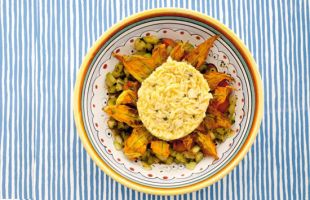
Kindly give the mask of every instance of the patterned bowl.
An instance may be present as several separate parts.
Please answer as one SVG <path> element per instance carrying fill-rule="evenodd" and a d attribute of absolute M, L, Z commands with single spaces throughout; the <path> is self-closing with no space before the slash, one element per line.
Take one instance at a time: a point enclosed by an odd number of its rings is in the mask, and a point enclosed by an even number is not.
<path fill-rule="evenodd" d="M 258 131 L 263 111 L 263 95 L 261 79 L 251 54 L 233 32 L 217 21 L 210 17 L 192 11 L 180 9 L 155 9 L 132 16 L 117 24 L 103 35 L 94 45 L 86 56 L 80 70 L 75 87 L 74 100 L 74 114 L 78 132 L 86 150 L 98 166 L 107 174 L 119 182 L 131 188 L 148 193 L 157 194 L 179 194 L 194 191 L 207 186 L 217 181 L 224 176 L 236 166 L 248 151 Z M 124 155 L 122 151 L 118 151 L 114 148 L 112 134 L 107 125 L 108 116 L 101 110 L 107 104 L 107 90 L 104 83 L 106 73 L 112 70 L 118 61 L 112 56 L 112 52 L 119 52 L 123 54 L 129 54 L 133 52 L 133 42 L 135 38 L 150 34 L 165 38 L 179 39 L 197 45 L 209 37 L 216 34 L 221 35 L 210 51 L 206 62 L 214 65 L 218 70 L 229 74 L 236 80 L 234 84 L 237 101 L 235 115 L 236 121 L 233 127 L 235 134 L 223 143 L 216 145 L 219 159 L 215 161 L 210 157 L 205 158 L 198 164 L 194 170 L 188 170 L 182 165 L 175 164 L 171 165 L 155 164 L 150 171 L 143 168 L 140 163 L 129 161 Z"/>

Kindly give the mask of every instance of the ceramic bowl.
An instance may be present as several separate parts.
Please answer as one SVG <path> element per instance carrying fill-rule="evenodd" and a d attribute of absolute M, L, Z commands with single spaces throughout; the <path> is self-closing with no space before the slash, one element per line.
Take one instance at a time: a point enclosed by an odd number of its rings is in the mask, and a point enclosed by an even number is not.
<path fill-rule="evenodd" d="M 117 181 L 133 189 L 152 194 L 180 194 L 194 191 L 207 186 L 217 181 L 224 176 L 237 165 L 249 149 L 258 131 L 263 111 L 263 94 L 260 76 L 251 54 L 233 32 L 211 17 L 192 11 L 180 9 L 156 9 L 134 15 L 120 22 L 106 32 L 90 49 L 83 62 L 77 78 L 74 95 L 74 114 L 78 132 L 84 146 L 91 157 L 102 170 Z M 115 65 L 118 61 L 112 56 L 113 52 L 130 55 L 133 51 L 133 42 L 136 38 L 150 34 L 166 38 L 179 39 L 197 45 L 206 39 L 216 34 L 221 36 L 211 49 L 207 58 L 206 62 L 214 65 L 220 71 L 231 75 L 235 80 L 234 86 L 236 90 L 234 94 L 237 98 L 235 117 L 236 121 L 233 126 L 234 134 L 223 143 L 217 145 L 217 151 L 220 158 L 216 161 L 210 157 L 206 157 L 198 164 L 194 170 L 188 170 L 183 165 L 177 164 L 168 165 L 160 164 L 153 165 L 151 170 L 144 169 L 139 162 L 134 162 L 127 159 L 121 151 L 117 151 L 113 145 L 113 137 L 107 125 L 108 116 L 101 110 L 107 103 L 108 95 L 104 82 L 106 73 L 113 70 Z"/>

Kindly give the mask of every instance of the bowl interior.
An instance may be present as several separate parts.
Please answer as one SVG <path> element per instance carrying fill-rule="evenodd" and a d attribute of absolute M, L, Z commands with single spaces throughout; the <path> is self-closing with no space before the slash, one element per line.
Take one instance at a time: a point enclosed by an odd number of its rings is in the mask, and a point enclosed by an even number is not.
<path fill-rule="evenodd" d="M 240 54 L 229 40 L 223 34 L 215 43 L 210 52 L 206 62 L 214 65 L 220 71 L 231 75 L 235 80 L 234 86 L 236 90 L 234 94 L 237 98 L 235 117 L 236 121 L 233 127 L 235 134 L 223 143 L 217 145 L 219 159 L 215 161 L 210 157 L 206 158 L 198 164 L 194 170 L 188 170 L 182 165 L 167 165 L 157 164 L 153 165 L 152 170 L 147 170 L 142 167 L 140 163 L 129 161 L 124 155 L 122 151 L 117 151 L 113 145 L 113 136 L 106 123 L 108 117 L 101 109 L 106 105 L 108 97 L 104 81 L 106 73 L 113 70 L 115 65 L 118 61 L 112 57 L 112 52 L 124 54 L 131 54 L 133 51 L 133 42 L 135 38 L 150 34 L 158 36 L 160 38 L 170 38 L 179 40 L 188 41 L 196 46 L 209 37 L 219 33 L 215 28 L 192 19 L 182 17 L 168 16 L 161 16 L 142 20 L 125 27 L 114 35 L 103 45 L 94 58 L 88 69 L 83 86 L 81 106 L 84 126 L 88 137 L 101 159 L 115 171 L 127 179 L 147 186 L 159 188 L 176 188 L 190 185 L 204 180 L 218 172 L 233 158 L 240 148 L 249 134 L 253 118 L 255 103 L 255 96 L 253 93 L 253 82 L 247 66 Z"/>

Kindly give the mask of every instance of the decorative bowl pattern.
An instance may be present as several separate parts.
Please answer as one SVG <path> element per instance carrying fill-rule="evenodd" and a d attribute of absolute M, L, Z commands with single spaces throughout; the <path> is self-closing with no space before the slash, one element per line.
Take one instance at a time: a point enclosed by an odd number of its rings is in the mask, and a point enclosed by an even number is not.
<path fill-rule="evenodd" d="M 124 26 L 105 37 L 105 41 L 91 50 L 90 58 L 86 57 L 87 64 L 84 63 L 83 80 L 78 80 L 79 95 L 74 98 L 79 98 L 77 108 L 75 107 L 75 113 L 79 108 L 77 124 L 82 123 L 83 127 L 82 134 L 82 140 L 86 148 L 90 145 L 88 152 L 91 151 L 91 155 L 95 154 L 94 160 L 104 165 L 107 173 L 113 176 L 121 182 L 136 189 L 153 193 L 167 193 L 162 191 L 169 189 L 175 193 L 183 193 L 180 188 L 189 188 L 188 192 L 195 189 L 194 185 L 200 185 L 200 187 L 207 185 L 203 183 L 222 172 L 227 166 L 231 165 L 232 162 L 249 143 L 249 137 L 252 141 L 257 133 L 252 131 L 253 127 L 253 122 L 257 123 L 257 114 L 260 114 L 257 106 L 261 104 L 261 96 L 257 96 L 260 90 L 255 90 L 257 83 L 257 78 L 251 72 L 253 63 L 246 62 L 246 59 L 227 35 L 227 33 L 219 31 L 216 27 L 206 23 L 202 23 L 194 17 L 183 16 L 183 14 L 172 13 L 167 10 L 162 10 L 165 15 L 147 16 L 147 14 L 141 14 L 140 20 L 134 20 L 138 18 L 133 17 L 123 24 Z M 206 62 L 214 65 L 220 71 L 230 74 L 235 80 L 234 86 L 236 90 L 234 94 L 237 98 L 237 105 L 235 114 L 236 121 L 233 127 L 235 134 L 217 147 L 219 159 L 215 161 L 211 157 L 207 157 L 198 164 L 194 170 L 188 170 L 182 165 L 173 164 L 173 165 L 156 164 L 152 166 L 152 170 L 147 170 L 142 167 L 140 163 L 129 161 L 124 155 L 122 151 L 118 151 L 114 148 L 112 135 L 106 123 L 108 116 L 101 110 L 106 104 L 108 97 L 104 82 L 106 73 L 113 70 L 115 65 L 118 61 L 112 57 L 112 52 L 127 54 L 133 53 L 133 43 L 134 39 L 149 34 L 155 35 L 161 38 L 169 38 L 188 41 L 196 46 L 212 35 L 218 34 L 222 37 L 217 40 L 211 49 Z M 88 139 L 86 143 L 83 140 Z"/>

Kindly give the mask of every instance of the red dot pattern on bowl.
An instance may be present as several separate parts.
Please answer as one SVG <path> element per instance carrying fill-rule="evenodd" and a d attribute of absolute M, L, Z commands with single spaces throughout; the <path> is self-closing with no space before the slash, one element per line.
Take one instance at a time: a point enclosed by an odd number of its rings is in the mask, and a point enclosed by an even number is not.
<path fill-rule="evenodd" d="M 163 33 L 167 33 L 166 29 L 165 31 L 164 29 Z"/>
<path fill-rule="evenodd" d="M 134 168 L 130 167 L 129 169 L 132 171 L 134 171 Z"/>
<path fill-rule="evenodd" d="M 117 53 L 121 52 L 120 51 L 120 49 L 118 49 L 114 52 Z"/>
<path fill-rule="evenodd" d="M 149 36 L 150 34 L 151 33 L 146 33 L 146 36 Z"/>
<path fill-rule="evenodd" d="M 153 177 L 153 175 L 152 174 L 148 174 L 148 177 Z"/>
<path fill-rule="evenodd" d="M 135 41 L 132 39 L 129 41 L 132 43 Z"/>
<path fill-rule="evenodd" d="M 163 179 L 166 180 L 169 178 L 167 176 L 163 176 Z"/>
<path fill-rule="evenodd" d="M 197 38 L 195 39 L 200 40 L 200 37 L 198 36 L 195 37 Z"/>
<path fill-rule="evenodd" d="M 103 67 L 103 69 L 106 69 L 107 68 L 107 64 L 104 64 Z"/>
<path fill-rule="evenodd" d="M 182 35 L 185 33 L 182 31 L 179 33 Z"/>

